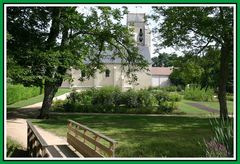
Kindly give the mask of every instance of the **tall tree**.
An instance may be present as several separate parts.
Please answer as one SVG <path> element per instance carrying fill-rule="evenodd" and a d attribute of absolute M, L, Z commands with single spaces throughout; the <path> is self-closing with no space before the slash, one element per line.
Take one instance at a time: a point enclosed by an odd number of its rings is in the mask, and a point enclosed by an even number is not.
<path fill-rule="evenodd" d="M 183 56 L 179 56 L 175 62 L 174 68 L 173 71 L 169 77 L 172 83 L 176 85 L 180 85 L 185 86 L 188 84 L 200 84 L 202 75 L 204 70 L 200 64 L 198 63 L 201 61 L 201 57 L 192 55 L 193 54 L 186 54 Z"/>
<path fill-rule="evenodd" d="M 218 96 L 220 107 L 220 117 L 227 119 L 228 117 L 228 113 L 226 99 L 226 86 L 229 74 L 229 63 L 233 55 L 233 7 L 153 7 L 154 13 L 151 17 L 158 23 L 154 31 L 159 34 L 157 38 L 161 41 L 160 44 L 162 46 L 172 46 L 184 48 L 187 50 L 193 51 L 197 54 L 201 53 L 208 45 L 214 45 L 220 48 L 221 53 L 220 58 L 220 69 L 218 85 Z"/>
<path fill-rule="evenodd" d="M 84 70 L 87 78 L 91 78 L 97 70 L 104 70 L 104 64 L 101 60 L 106 57 L 106 50 L 114 52 L 110 58 L 121 58 L 123 68 L 128 76 L 135 79 L 135 72 L 146 68 L 147 64 L 142 55 L 138 54 L 138 49 L 128 28 L 122 25 L 121 22 L 123 15 L 127 13 L 127 9 L 112 9 L 109 7 L 92 7 L 87 9 L 72 7 L 7 7 L 7 29 L 12 38 L 8 43 L 7 51 L 8 53 L 8 76 L 18 82 L 30 85 L 44 86 L 44 97 L 42 106 L 40 113 L 39 118 L 49 118 L 49 109 L 51 106 L 53 98 L 64 80 L 72 78 L 67 74 L 67 70 L 74 68 L 75 69 Z"/>
<path fill-rule="evenodd" d="M 178 58 L 176 54 L 160 53 L 155 51 L 155 54 L 159 54 L 158 55 L 157 57 L 153 57 L 152 60 L 152 66 L 155 67 L 159 67 L 163 66 L 167 67 L 174 66 L 174 64 L 177 60 Z"/>

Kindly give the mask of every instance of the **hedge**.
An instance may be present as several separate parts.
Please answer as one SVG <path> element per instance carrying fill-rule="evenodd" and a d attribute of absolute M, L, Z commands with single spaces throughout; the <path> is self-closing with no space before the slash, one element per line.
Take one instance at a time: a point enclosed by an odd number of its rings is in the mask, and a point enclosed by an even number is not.
<path fill-rule="evenodd" d="M 24 86 L 19 84 L 17 85 L 8 84 L 7 87 L 7 105 L 8 105 L 12 104 L 21 100 L 27 99 L 35 96 L 40 95 L 40 88 L 36 87 L 24 87 Z"/>
<path fill-rule="evenodd" d="M 178 108 L 177 107 L 175 102 L 181 100 L 181 96 L 177 93 L 170 93 L 163 91 L 151 91 L 142 89 L 138 91 L 131 89 L 123 93 L 119 88 L 115 87 L 104 87 L 100 89 L 90 89 L 85 91 L 79 92 L 72 92 L 68 98 L 64 101 L 58 101 L 53 104 L 52 110 L 56 111 L 67 112 L 85 112 L 92 113 L 90 112 L 99 113 L 97 112 L 104 113 L 169 113 Z M 164 93 L 167 96 L 162 99 L 159 96 Z"/>

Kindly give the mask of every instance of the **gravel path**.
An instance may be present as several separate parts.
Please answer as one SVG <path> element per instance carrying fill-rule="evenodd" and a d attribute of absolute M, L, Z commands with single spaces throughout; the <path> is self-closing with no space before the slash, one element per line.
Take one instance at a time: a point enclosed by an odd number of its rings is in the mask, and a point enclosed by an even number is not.
<path fill-rule="evenodd" d="M 26 150 L 27 146 L 27 126 L 26 119 L 31 118 L 36 118 L 36 117 L 39 113 L 39 109 L 41 108 L 42 102 L 27 106 L 22 108 L 10 111 L 7 112 L 6 130 L 7 136 L 15 140 L 21 144 Z M 37 126 L 35 126 L 36 128 L 43 137 L 48 144 L 56 144 L 60 145 L 63 144 L 67 144 L 66 139 L 63 137 L 56 136 L 56 135 L 45 130 Z M 54 98 L 54 100 L 65 99 L 66 97 L 69 93 Z"/>
<path fill-rule="evenodd" d="M 216 110 L 216 109 L 208 107 L 199 103 L 195 103 L 187 102 L 186 104 L 190 105 L 199 109 L 207 111 L 213 113 L 218 113 L 220 112 Z"/>

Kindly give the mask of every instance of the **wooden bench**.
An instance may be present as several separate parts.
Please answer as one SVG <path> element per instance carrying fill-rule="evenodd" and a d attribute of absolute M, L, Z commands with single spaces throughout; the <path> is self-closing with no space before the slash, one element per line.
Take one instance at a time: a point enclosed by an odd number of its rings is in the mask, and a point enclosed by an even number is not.
<path fill-rule="evenodd" d="M 67 142 L 85 157 L 114 157 L 115 155 L 115 150 L 117 142 L 110 138 L 87 127 L 86 126 L 76 122 L 72 120 L 68 120 L 68 125 Z"/>
<path fill-rule="evenodd" d="M 67 158 L 72 157 L 70 158 L 89 157 L 114 157 L 115 149 L 117 142 L 83 125 L 72 120 L 68 120 L 68 124 L 67 141 L 70 145 L 48 145 L 29 120 L 27 122 L 27 147 L 30 157 L 42 157 Z"/>

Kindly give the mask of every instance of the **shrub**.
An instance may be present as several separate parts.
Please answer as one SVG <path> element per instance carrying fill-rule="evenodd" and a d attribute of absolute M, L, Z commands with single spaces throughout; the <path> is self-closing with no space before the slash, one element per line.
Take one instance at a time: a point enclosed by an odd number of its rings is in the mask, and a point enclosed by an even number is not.
<path fill-rule="evenodd" d="M 166 86 L 168 87 L 163 87 L 162 89 L 163 91 L 172 92 L 176 92 L 177 90 L 177 86 Z"/>
<path fill-rule="evenodd" d="M 119 96 L 120 94 L 120 89 L 117 87 L 104 87 L 100 89 L 93 94 L 93 97 L 92 104 L 99 105 L 115 106 L 117 104 L 118 106 L 121 102 L 121 96 Z"/>
<path fill-rule="evenodd" d="M 74 91 L 70 93 L 70 94 L 67 98 L 68 102 L 72 103 L 76 103 L 81 101 L 81 93 L 79 93 L 74 90 Z"/>
<path fill-rule="evenodd" d="M 91 112 L 98 113 L 96 112 L 105 113 L 159 113 L 163 112 L 168 113 L 175 109 L 176 109 L 176 105 L 175 101 L 180 101 L 181 97 L 178 93 L 168 93 L 164 91 L 159 91 L 153 90 L 155 91 L 142 90 L 136 91 L 132 89 L 125 92 L 121 92 L 119 88 L 113 87 L 104 87 L 100 89 L 92 89 L 80 92 L 81 93 L 72 92 L 65 102 L 55 102 L 52 108 L 54 111 L 59 110 L 57 111 L 76 112 Z M 157 102 L 158 102 L 159 107 L 156 106 Z"/>
<path fill-rule="evenodd" d="M 213 101 L 213 99 L 214 91 L 211 89 L 201 89 L 201 88 L 197 86 L 198 87 L 193 86 L 195 87 L 186 88 L 184 94 L 184 98 L 189 100 L 198 101 Z"/>
<path fill-rule="evenodd" d="M 56 100 L 58 101 L 54 101 L 51 107 L 52 112 L 53 111 L 64 112 L 65 110 L 64 106 L 67 102 L 67 100 Z"/>
<path fill-rule="evenodd" d="M 150 107 L 154 105 L 156 101 L 156 99 L 151 92 L 150 92 L 146 90 L 139 90 L 141 91 L 137 91 L 137 98 L 138 96 L 137 101 L 139 107 Z"/>
<path fill-rule="evenodd" d="M 122 101 L 125 106 L 129 108 L 136 108 L 138 105 L 138 96 L 136 91 L 132 89 L 129 90 L 123 93 L 122 97 Z"/>
<path fill-rule="evenodd" d="M 181 96 L 179 94 L 175 93 L 168 93 L 164 91 L 159 91 L 155 93 L 155 96 L 158 102 L 158 109 L 160 113 L 170 113 L 174 110 L 177 109 L 177 104 L 174 102 L 179 101 L 181 100 Z"/>
<path fill-rule="evenodd" d="M 182 97 L 181 95 L 176 92 L 172 92 L 168 94 L 168 101 L 172 101 L 177 102 L 181 101 Z"/>
<path fill-rule="evenodd" d="M 163 101 L 165 102 L 161 102 L 158 107 L 158 110 L 160 110 L 160 113 L 170 113 L 174 110 L 177 109 L 177 106 L 175 102 L 171 101 Z"/>
<path fill-rule="evenodd" d="M 8 84 L 7 87 L 7 105 L 12 104 L 21 100 L 27 99 L 32 97 L 40 95 L 40 88 L 36 87 L 24 87 L 24 86 L 19 84 L 17 85 Z"/>

